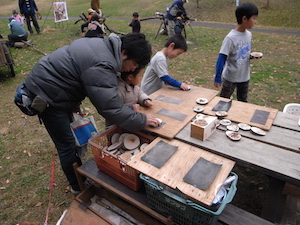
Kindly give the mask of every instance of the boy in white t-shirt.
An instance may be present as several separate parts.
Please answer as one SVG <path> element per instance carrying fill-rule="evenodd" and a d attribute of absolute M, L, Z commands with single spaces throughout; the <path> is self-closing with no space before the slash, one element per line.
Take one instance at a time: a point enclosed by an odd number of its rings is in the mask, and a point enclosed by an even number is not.
<path fill-rule="evenodd" d="M 175 34 L 167 40 L 163 49 L 155 54 L 152 58 L 145 72 L 141 83 L 141 87 L 142 91 L 149 95 L 163 87 L 164 83 L 172 86 L 177 87 L 185 91 L 190 90 L 190 87 L 186 84 L 180 82 L 169 76 L 168 69 L 168 60 L 175 58 L 186 51 L 187 51 L 187 46 L 185 38 L 179 34 Z"/>
<path fill-rule="evenodd" d="M 230 98 L 236 88 L 237 90 L 237 99 L 240 101 L 247 102 L 249 81 L 250 81 L 250 58 L 252 33 L 247 29 L 251 29 L 255 25 L 258 14 L 258 8 L 254 4 L 250 3 L 244 3 L 237 7 L 235 14 L 237 19 L 237 27 L 229 32 L 223 41 L 219 54 L 219 56 L 216 65 L 216 73 L 214 81 L 214 86 L 219 88 L 223 82 L 221 93 L 220 92 L 220 97 Z"/>

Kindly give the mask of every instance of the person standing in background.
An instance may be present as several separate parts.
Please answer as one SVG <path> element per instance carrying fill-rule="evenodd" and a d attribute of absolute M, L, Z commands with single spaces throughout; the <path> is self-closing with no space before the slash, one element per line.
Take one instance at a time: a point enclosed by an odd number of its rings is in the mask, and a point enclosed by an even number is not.
<path fill-rule="evenodd" d="M 138 20 L 139 14 L 136 12 L 133 13 L 133 18 L 131 23 L 130 23 L 127 25 L 132 27 L 132 33 L 140 33 L 141 26 L 140 23 L 139 18 Z"/>
<path fill-rule="evenodd" d="M 217 88 L 222 87 L 219 97 L 230 98 L 235 90 L 237 90 L 237 100 L 240 101 L 247 102 L 249 85 L 250 79 L 250 63 L 251 55 L 250 57 L 251 47 L 252 33 L 248 30 L 254 27 L 258 16 L 258 8 L 254 4 L 250 3 L 244 3 L 237 7 L 235 13 L 237 22 L 237 26 L 229 32 L 226 36 L 223 41 L 216 64 L 216 72 L 214 80 L 214 86 Z"/>
<path fill-rule="evenodd" d="M 174 29 L 175 34 L 181 34 L 183 27 L 184 29 L 185 23 L 183 21 L 183 15 L 182 11 L 178 11 L 177 13 L 177 17 L 174 20 L 175 24 Z"/>
<path fill-rule="evenodd" d="M 27 26 L 30 33 L 31 34 L 33 34 L 33 32 L 30 21 L 31 22 L 32 21 L 37 33 L 39 34 L 41 33 L 39 25 L 36 18 L 36 12 L 38 12 L 38 9 L 34 0 L 19 0 L 19 7 L 21 15 L 24 15 L 25 17 Z"/>
<path fill-rule="evenodd" d="M 188 0 L 175 0 L 169 8 L 168 12 L 167 10 L 166 18 L 168 21 L 167 29 L 168 33 L 168 37 L 170 37 L 174 35 L 175 33 L 174 29 L 175 23 L 174 19 L 176 18 L 178 10 L 183 12 L 183 16 L 186 17 L 187 15 L 186 11 L 183 5 L 183 4 L 187 2 L 188 4 Z"/>
<path fill-rule="evenodd" d="M 24 22 L 24 18 L 18 14 L 19 13 L 15 10 L 12 10 L 12 16 L 16 21 L 21 23 L 23 26 Z"/>

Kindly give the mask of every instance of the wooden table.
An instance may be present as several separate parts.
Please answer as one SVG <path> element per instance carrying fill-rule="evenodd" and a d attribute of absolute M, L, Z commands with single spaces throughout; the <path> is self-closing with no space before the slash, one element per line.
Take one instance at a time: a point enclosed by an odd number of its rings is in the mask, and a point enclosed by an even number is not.
<path fill-rule="evenodd" d="M 243 115 L 244 109 L 251 108 L 252 115 L 256 109 L 270 112 L 268 119 L 268 123 L 265 129 L 267 133 L 265 136 L 258 136 L 253 134 L 248 131 L 239 131 L 242 136 L 241 140 L 237 142 L 232 141 L 225 136 L 225 127 L 219 127 L 207 140 L 203 141 L 190 137 L 190 121 L 197 114 L 192 110 L 196 106 L 200 106 L 196 104 L 196 98 L 207 98 L 210 102 L 205 107 L 205 113 L 210 114 L 215 113 L 210 109 L 221 99 L 214 96 L 218 93 L 214 90 L 192 87 L 192 91 L 188 92 L 166 88 L 161 89 L 149 96 L 153 99 L 155 106 L 147 109 L 143 109 L 145 113 L 150 113 L 157 117 L 162 119 L 166 123 L 160 128 L 150 128 L 146 131 L 154 132 L 159 136 L 178 140 L 207 151 L 234 161 L 241 165 L 254 169 L 269 176 L 270 178 L 270 184 L 264 208 L 262 213 L 262 217 L 273 222 L 280 222 L 282 219 L 282 213 L 283 209 L 287 209 L 286 201 L 287 197 L 282 193 L 286 182 L 300 187 L 300 152 L 299 148 L 300 144 L 300 127 L 297 125 L 298 121 L 298 117 L 280 112 L 276 110 L 241 102 L 234 101 L 232 107 L 236 110 L 229 111 L 231 116 L 236 113 Z M 158 113 L 160 109 L 165 109 L 187 115 L 185 119 L 181 121 Z M 88 168 L 84 169 L 84 165 L 77 170 L 85 176 L 89 177 L 105 186 L 104 178 L 97 178 L 92 175 Z M 248 114 L 247 120 L 240 120 L 244 118 L 242 117 L 234 122 L 247 122 L 250 118 Z M 134 200 L 133 204 L 138 204 Z M 135 193 L 132 197 L 137 196 Z"/>
<path fill-rule="evenodd" d="M 187 91 L 179 90 L 181 89 L 166 86 L 151 94 L 150 97 L 152 99 L 154 106 L 146 108 L 141 107 L 141 112 L 147 114 L 151 114 L 160 119 L 164 122 L 161 126 L 157 128 L 153 128 L 149 127 L 145 130 L 158 134 L 160 136 L 170 139 L 174 138 L 177 133 L 188 123 L 189 123 L 196 114 L 193 110 L 194 107 L 199 106 L 195 101 L 199 98 L 205 98 L 209 101 L 213 99 L 218 93 L 218 91 L 210 89 L 199 87 L 191 86 L 191 90 Z"/>
<path fill-rule="evenodd" d="M 299 117 L 278 112 L 270 129 L 265 136 L 261 136 L 255 135 L 248 131 L 238 131 L 242 136 L 241 140 L 237 142 L 231 141 L 225 134 L 225 127 L 220 126 L 206 141 L 201 141 L 190 136 L 190 124 L 188 124 L 174 137 L 177 139 L 204 149 L 216 154 L 226 157 L 235 161 L 241 165 L 249 167 L 270 176 L 270 185 L 266 199 L 265 206 L 262 213 L 262 217 L 274 222 L 280 222 L 282 215 L 282 211 L 286 208 L 285 202 L 286 196 L 281 193 L 286 182 L 300 187 L 300 152 L 299 148 L 300 144 L 300 127 L 297 125 Z M 245 103 L 240 102 L 240 107 L 247 108 L 249 103 Z"/>
<path fill-rule="evenodd" d="M 225 118 L 232 121 L 240 123 L 245 123 L 268 131 L 271 127 L 278 111 L 277 109 L 261 106 L 256 105 L 249 103 L 245 104 L 245 103 L 240 101 L 232 100 L 230 109 L 228 110 L 228 114 Z M 231 100 L 220 97 L 214 97 L 204 108 L 204 113 L 210 115 L 215 116 L 216 111 L 213 111 L 213 108 L 221 101 L 227 103 Z"/>

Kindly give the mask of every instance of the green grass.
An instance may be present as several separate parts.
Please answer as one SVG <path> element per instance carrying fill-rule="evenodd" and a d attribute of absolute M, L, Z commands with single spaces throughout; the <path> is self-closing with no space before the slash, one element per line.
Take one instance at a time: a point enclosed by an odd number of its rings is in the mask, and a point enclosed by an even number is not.
<path fill-rule="evenodd" d="M 16 224 L 22 220 L 34 221 L 42 224 L 45 218 L 48 201 L 52 156 L 55 151 L 53 144 L 43 125 L 40 125 L 36 117 L 24 117 L 12 101 L 17 87 L 25 78 L 34 65 L 43 55 L 30 47 L 20 49 L 10 49 L 15 63 L 14 67 L 17 74 L 14 78 L 9 77 L 5 67 L 0 68 L 0 87 L 2 94 L 0 101 L 0 206 L 0 223 L 6 225 Z M 249 97 L 251 103 L 262 105 L 282 110 L 285 104 L 291 102 L 300 102 L 300 59 L 300 36 L 294 36 L 253 32 L 252 51 L 263 51 L 264 57 L 260 60 L 251 60 L 251 83 Z M 211 28 L 193 27 L 199 45 L 190 45 L 187 52 L 170 61 L 170 75 L 179 80 L 190 84 L 213 89 L 213 81 L 215 62 L 223 39 L 229 30 Z M 78 33 L 81 24 L 75 25 L 73 20 L 56 24 L 51 20 L 39 20 L 44 32 L 40 35 L 34 35 L 30 37 L 37 49 L 48 54 L 80 37 Z M 155 11 L 162 11 L 169 5 L 170 1 L 131 0 L 102 1 L 101 5 L 105 14 L 110 17 L 118 17 L 131 18 L 132 11 L 138 11 L 142 18 L 153 15 Z M 298 0 L 283 1 L 272 0 L 270 9 L 261 9 L 258 26 L 299 27 L 299 21 L 298 17 L 299 7 Z M 198 9 L 194 0 L 190 0 L 187 9 L 201 21 L 225 22 L 234 24 L 233 14 L 235 1 L 200 0 Z M 60 167 L 58 159 L 56 158 L 54 195 L 51 204 L 49 224 L 55 224 L 62 213 L 69 206 L 72 199 L 70 193 L 65 193 L 65 189 L 68 185 Z M 142 32 L 145 33 L 152 46 L 154 54 L 160 50 L 165 42 L 166 36 L 159 36 L 154 40 L 154 36 L 158 28 L 158 24 L 142 22 Z M 67 1 L 69 16 L 78 16 L 81 11 L 86 11 L 89 6 L 88 1 Z M 132 31 L 127 25 L 128 21 L 110 20 L 108 17 L 107 24 L 112 29 L 126 33 Z M 99 129 L 103 127 L 103 118 L 98 114 L 89 101 L 85 100 L 82 108 L 88 108 L 89 115 L 94 115 Z M 249 195 L 262 197 L 264 192 L 256 186 L 240 182 L 239 188 L 249 188 Z M 43 0 L 36 0 L 44 19 L 49 10 L 50 3 Z M 248 203 L 242 206 L 256 213 L 255 207 L 261 207 L 260 198 L 254 198 Z M 5 8 L 8 12 L 16 7 L 16 2 L 0 0 L 1 8 Z M 1 34 L 7 33 L 7 20 L 0 20 Z M 187 33 L 189 41 L 195 41 L 189 27 Z M 253 1 L 261 8 L 267 0 Z M 241 177 L 251 176 L 242 170 Z M 0 16 L 10 14 L 1 9 Z M 84 160 L 92 157 L 90 151 Z M 256 174 L 253 174 L 252 179 L 256 179 Z M 235 201 L 237 205 L 242 204 Z"/>

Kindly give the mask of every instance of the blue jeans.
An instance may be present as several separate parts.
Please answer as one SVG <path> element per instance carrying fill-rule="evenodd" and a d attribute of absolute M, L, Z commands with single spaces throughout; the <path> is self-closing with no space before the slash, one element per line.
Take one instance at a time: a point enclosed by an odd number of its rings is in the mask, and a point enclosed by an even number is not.
<path fill-rule="evenodd" d="M 78 191 L 80 190 L 74 169 L 73 168 L 73 163 L 77 162 L 80 167 L 82 164 L 81 159 L 77 155 L 76 151 L 77 147 L 75 143 L 75 139 L 71 130 L 70 125 L 72 121 L 72 112 L 68 112 L 49 107 L 45 109 L 46 110 L 39 115 L 46 128 L 56 147 L 59 157 L 62 168 L 67 178 L 69 183 L 74 190 Z"/>
<path fill-rule="evenodd" d="M 235 83 L 228 81 L 223 78 L 222 83 L 222 89 L 219 97 L 230 98 L 236 87 L 237 91 L 237 100 L 240 101 L 247 102 L 248 94 L 249 81 L 240 83 Z"/>

